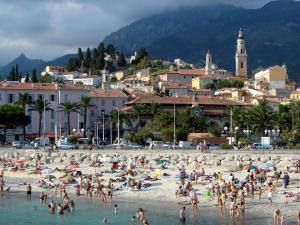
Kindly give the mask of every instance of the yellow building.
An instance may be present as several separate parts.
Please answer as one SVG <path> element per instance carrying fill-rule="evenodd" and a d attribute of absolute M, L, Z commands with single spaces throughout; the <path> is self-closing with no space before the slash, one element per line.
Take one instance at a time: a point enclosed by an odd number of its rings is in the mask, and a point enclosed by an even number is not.
<path fill-rule="evenodd" d="M 192 88 L 195 89 L 202 89 L 206 88 L 206 85 L 211 82 L 212 82 L 214 77 L 212 76 L 198 76 L 200 77 L 196 77 L 192 79 Z"/>
<path fill-rule="evenodd" d="M 298 100 L 296 101 L 300 100 L 300 90 L 297 89 L 297 90 L 291 93 L 290 96 L 290 100 Z"/>
<path fill-rule="evenodd" d="M 286 87 L 287 73 L 286 67 L 285 65 L 281 66 L 275 65 L 277 66 L 270 67 L 259 72 L 254 75 L 255 83 L 254 81 L 255 89 L 273 89 L 271 88 L 280 89 L 285 89 Z"/>

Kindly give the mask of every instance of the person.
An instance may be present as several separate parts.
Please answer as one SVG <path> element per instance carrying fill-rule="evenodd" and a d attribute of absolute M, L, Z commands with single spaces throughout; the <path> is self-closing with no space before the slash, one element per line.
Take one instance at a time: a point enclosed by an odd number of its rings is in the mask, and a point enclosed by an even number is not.
<path fill-rule="evenodd" d="M 289 184 L 290 177 L 289 176 L 285 171 L 283 179 L 284 188 L 288 188 L 287 187 Z"/>
<path fill-rule="evenodd" d="M 75 207 L 75 204 L 73 200 L 70 201 L 71 211 L 74 211 Z"/>
<path fill-rule="evenodd" d="M 281 217 L 281 211 L 278 209 L 277 208 L 274 212 L 274 216 L 273 214 L 274 220 L 274 224 L 279 224 Z"/>
<path fill-rule="evenodd" d="M 34 146 L 35 150 L 38 150 L 38 143 L 36 142 L 35 141 Z"/>
<path fill-rule="evenodd" d="M 197 209 L 197 197 L 195 193 L 191 198 L 192 210 L 193 213 L 195 213 Z"/>
<path fill-rule="evenodd" d="M 107 224 L 108 222 L 108 221 L 105 217 L 102 221 L 103 224 Z"/>
<path fill-rule="evenodd" d="M 181 209 L 179 214 L 180 220 L 182 223 L 185 223 L 186 220 L 185 215 L 185 207 L 181 207 L 183 208 Z"/>
<path fill-rule="evenodd" d="M 31 194 L 32 188 L 30 184 L 28 184 L 27 187 L 27 200 L 31 200 Z"/>
<path fill-rule="evenodd" d="M 118 209 L 118 205 L 116 203 L 114 206 L 114 213 L 117 214 Z"/>

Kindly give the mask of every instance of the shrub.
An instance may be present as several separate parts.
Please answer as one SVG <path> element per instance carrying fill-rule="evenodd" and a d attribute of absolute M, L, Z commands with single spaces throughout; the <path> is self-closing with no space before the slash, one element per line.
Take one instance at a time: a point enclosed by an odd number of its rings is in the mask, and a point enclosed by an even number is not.
<path fill-rule="evenodd" d="M 68 142 L 72 144 L 76 144 L 78 141 L 78 137 L 76 136 L 71 136 L 68 138 Z"/>
<path fill-rule="evenodd" d="M 233 146 L 229 144 L 220 144 L 220 148 L 223 149 L 233 149 Z"/>

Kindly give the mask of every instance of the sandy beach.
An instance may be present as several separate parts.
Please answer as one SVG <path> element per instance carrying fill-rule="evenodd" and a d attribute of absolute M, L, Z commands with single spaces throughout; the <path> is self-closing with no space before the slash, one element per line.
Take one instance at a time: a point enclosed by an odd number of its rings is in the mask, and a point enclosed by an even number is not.
<path fill-rule="evenodd" d="M 237 181 L 236 185 L 246 180 L 250 173 L 263 168 L 267 179 L 263 182 L 259 182 L 256 176 L 254 198 L 247 190 L 246 197 L 246 213 L 272 217 L 275 209 L 279 208 L 286 220 L 296 221 L 300 206 L 299 202 L 300 194 L 300 177 L 296 166 L 300 156 L 297 150 L 281 150 L 269 152 L 255 151 L 222 151 L 218 150 L 206 153 L 202 153 L 195 150 L 94 150 L 73 150 L 48 153 L 44 151 L 1 149 L 0 156 L 4 180 L 4 191 L 10 186 L 10 192 L 19 191 L 26 191 L 26 184 L 31 183 L 33 191 L 39 192 L 44 191 L 50 195 L 59 190 L 62 184 L 68 193 L 73 194 L 75 188 L 81 182 L 76 174 L 79 170 L 85 184 L 87 177 L 92 177 L 91 182 L 94 192 L 96 186 L 94 177 L 100 180 L 101 184 L 107 185 L 110 179 L 113 179 L 113 199 L 129 199 L 144 202 L 150 201 L 161 202 L 170 202 L 171 204 L 190 205 L 190 195 L 184 196 L 175 194 L 181 184 L 180 169 L 184 169 L 187 177 L 185 182 L 191 182 L 192 190 L 197 196 L 199 206 L 218 207 L 217 197 L 212 197 L 211 185 L 217 185 L 222 186 L 230 181 L 232 173 Z M 274 170 L 288 173 L 290 180 L 288 187 L 284 189 L 282 177 L 277 180 L 274 177 Z M 136 187 L 132 188 L 124 186 L 130 175 L 125 173 L 131 169 L 134 173 L 131 178 L 137 183 L 141 182 L 142 186 L 140 189 Z M 267 198 L 267 183 L 271 179 L 276 189 L 270 204 Z M 225 204 L 229 212 L 230 204 L 230 195 L 229 193 Z M 192 179 L 195 172 L 199 174 L 197 182 Z M 117 161 L 118 167 L 114 172 L 110 171 Z M 261 201 L 258 194 L 258 187 L 262 188 Z M 80 197 L 84 197 L 86 193 L 83 187 Z"/>

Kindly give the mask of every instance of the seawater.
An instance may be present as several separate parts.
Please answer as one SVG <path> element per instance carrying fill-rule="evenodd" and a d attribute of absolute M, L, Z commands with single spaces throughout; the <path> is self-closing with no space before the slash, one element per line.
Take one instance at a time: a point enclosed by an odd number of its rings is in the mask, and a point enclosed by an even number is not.
<path fill-rule="evenodd" d="M 137 209 L 141 208 L 145 209 L 145 216 L 151 225 L 181 225 L 178 218 L 178 214 L 180 207 L 173 203 L 151 202 L 126 201 L 122 200 L 117 201 L 112 204 L 108 203 L 101 203 L 97 198 L 89 199 L 83 197 L 79 198 L 72 198 L 75 202 L 75 211 L 64 215 L 50 215 L 47 210 L 47 204 L 40 204 L 38 196 L 33 196 L 31 201 L 26 200 L 25 194 L 4 193 L 0 199 L 0 225 L 96 225 L 103 224 L 102 221 L 106 217 L 111 225 L 141 225 L 139 221 L 132 222 L 131 217 L 135 215 Z M 197 215 L 192 215 L 190 206 L 187 206 L 186 214 L 187 220 L 185 224 L 189 225 L 252 225 L 271 224 L 270 220 L 266 218 L 262 218 L 257 221 L 242 219 L 238 221 L 234 220 L 227 216 L 222 216 L 217 208 L 207 207 L 199 207 Z M 118 204 L 118 213 L 114 215 L 114 204 Z M 56 202 L 60 201 L 56 198 L 52 198 L 48 198 L 48 202 L 52 199 Z"/>

